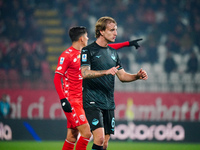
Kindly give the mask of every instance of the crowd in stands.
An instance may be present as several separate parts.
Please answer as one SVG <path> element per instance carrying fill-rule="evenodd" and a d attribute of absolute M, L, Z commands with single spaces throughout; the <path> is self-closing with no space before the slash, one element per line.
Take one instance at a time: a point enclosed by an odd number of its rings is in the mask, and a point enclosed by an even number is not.
<path fill-rule="evenodd" d="M 137 38 L 143 38 L 140 49 L 138 50 L 127 48 L 119 51 L 124 67 L 131 71 L 131 62 L 128 58 L 129 53 L 134 54 L 134 62 L 138 64 L 148 63 L 152 65 L 157 64 L 161 64 L 166 73 L 176 72 L 181 73 L 196 73 L 200 71 L 200 65 L 199 67 L 200 57 L 200 1 L 196 0 L 119 0 L 110 0 L 105 3 L 100 0 L 57 0 L 53 1 L 46 0 L 42 1 L 38 0 L 14 0 L 12 1 L 0 0 L 0 53 L 0 68 L 8 70 L 12 68 L 17 69 L 22 77 L 23 78 L 36 79 L 40 77 L 41 71 L 41 62 L 46 61 L 47 51 L 43 42 L 42 43 L 43 36 L 40 28 L 37 24 L 33 15 L 34 10 L 40 7 L 43 9 L 57 9 L 63 24 L 67 32 L 71 26 L 86 26 L 88 29 L 90 42 L 94 41 L 94 28 L 96 20 L 102 16 L 110 16 L 116 19 L 118 26 L 118 36 L 116 42 L 126 41 Z M 63 37 L 65 42 L 70 44 L 70 40 L 67 34 Z M 185 63 L 184 69 L 180 69 L 181 63 Z M 162 54 L 163 59 L 160 58 Z"/>
<path fill-rule="evenodd" d="M 14 0 L 12 1 L 0 0 L 0 58 L 0 69 L 4 69 L 7 73 L 11 70 L 16 70 L 20 77 L 19 78 L 20 81 L 29 80 L 33 81 L 39 79 L 42 71 L 41 65 L 42 61 L 46 61 L 46 51 L 44 43 L 42 41 L 43 36 L 41 30 L 34 19 L 33 14 L 35 9 L 29 1 L 23 0 Z"/>

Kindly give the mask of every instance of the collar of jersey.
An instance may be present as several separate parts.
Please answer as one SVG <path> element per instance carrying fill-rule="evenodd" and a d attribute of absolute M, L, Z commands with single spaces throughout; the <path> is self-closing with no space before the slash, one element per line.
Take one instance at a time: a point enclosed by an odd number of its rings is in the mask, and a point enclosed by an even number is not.
<path fill-rule="evenodd" d="M 69 49 L 79 51 L 81 50 L 78 50 L 71 46 Z"/>
<path fill-rule="evenodd" d="M 102 49 L 107 49 L 107 47 L 103 47 L 97 44 L 95 40 L 94 42 L 95 44 Z"/>

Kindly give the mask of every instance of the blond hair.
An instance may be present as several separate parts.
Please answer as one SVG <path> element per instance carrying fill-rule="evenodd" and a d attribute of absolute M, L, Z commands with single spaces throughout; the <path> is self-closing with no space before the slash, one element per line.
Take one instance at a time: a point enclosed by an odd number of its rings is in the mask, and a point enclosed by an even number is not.
<path fill-rule="evenodd" d="M 101 35 L 100 31 L 104 31 L 106 28 L 107 24 L 111 23 L 115 23 L 117 25 L 116 21 L 111 17 L 105 16 L 103 17 L 102 17 L 96 22 L 95 29 L 95 37 L 97 38 Z"/>

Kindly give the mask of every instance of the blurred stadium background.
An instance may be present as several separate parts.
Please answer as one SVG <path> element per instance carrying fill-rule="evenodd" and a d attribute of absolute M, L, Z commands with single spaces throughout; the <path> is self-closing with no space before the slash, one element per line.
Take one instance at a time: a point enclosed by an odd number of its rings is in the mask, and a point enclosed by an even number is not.
<path fill-rule="evenodd" d="M 195 0 L 110 0 L 105 2 L 100 0 L 7 0 L 0 0 L 0 94 L 6 94 L 12 108 L 10 118 L 0 119 L 0 140 L 64 140 L 66 121 L 60 109 L 58 98 L 54 88 L 53 79 L 58 57 L 71 43 L 68 35 L 68 31 L 71 26 L 86 26 L 89 33 L 89 43 L 95 41 L 94 32 L 95 22 L 102 16 L 110 16 L 116 19 L 118 26 L 118 34 L 116 42 L 128 41 L 139 38 L 144 38 L 140 43 L 141 47 L 137 50 L 129 47 L 118 50 L 124 68 L 129 72 L 136 72 L 141 68 L 145 69 L 150 77 L 147 81 L 137 81 L 133 83 L 121 83 L 116 78 L 116 90 L 115 94 L 116 104 L 116 117 L 118 133 L 112 140 L 134 141 L 167 142 L 200 142 L 200 130 L 199 126 L 200 116 L 200 27 L 200 1 Z M 30 128 L 34 129 L 37 136 L 30 132 Z M 46 122 L 51 126 L 45 130 Z M 58 121 L 61 125 L 57 129 Z M 19 130 L 23 130 L 23 135 Z M 49 130 L 52 131 L 50 135 Z"/>

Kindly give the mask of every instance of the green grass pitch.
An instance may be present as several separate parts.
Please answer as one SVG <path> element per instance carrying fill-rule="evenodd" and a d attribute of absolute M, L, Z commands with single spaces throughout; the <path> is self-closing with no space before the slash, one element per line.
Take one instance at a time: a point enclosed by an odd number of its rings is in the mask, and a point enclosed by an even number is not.
<path fill-rule="evenodd" d="M 163 143 L 137 142 L 109 142 L 109 145 L 108 150 L 200 150 L 200 144 L 192 143 Z M 0 141 L 0 150 L 60 150 L 62 149 L 63 141 L 45 141 L 41 142 L 27 141 Z M 87 148 L 87 150 L 91 150 L 92 142 L 90 142 Z"/>

